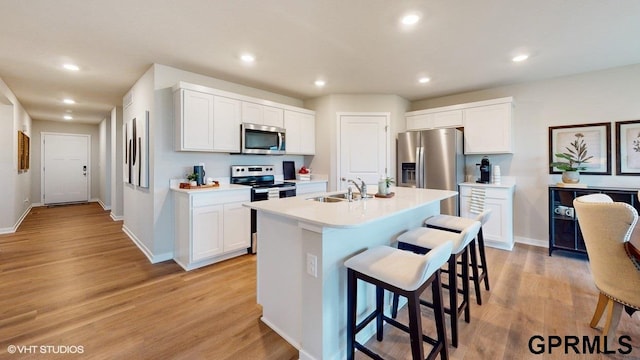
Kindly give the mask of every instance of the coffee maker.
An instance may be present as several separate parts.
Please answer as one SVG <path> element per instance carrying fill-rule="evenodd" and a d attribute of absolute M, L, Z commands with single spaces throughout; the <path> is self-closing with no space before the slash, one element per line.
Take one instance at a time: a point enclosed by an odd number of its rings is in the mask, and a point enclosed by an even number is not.
<path fill-rule="evenodd" d="M 479 166 L 480 174 L 480 178 L 475 182 L 479 183 L 483 183 L 487 184 L 490 183 L 491 175 L 491 166 L 489 160 L 487 156 L 484 156 L 482 159 L 480 164 L 475 164 Z"/>

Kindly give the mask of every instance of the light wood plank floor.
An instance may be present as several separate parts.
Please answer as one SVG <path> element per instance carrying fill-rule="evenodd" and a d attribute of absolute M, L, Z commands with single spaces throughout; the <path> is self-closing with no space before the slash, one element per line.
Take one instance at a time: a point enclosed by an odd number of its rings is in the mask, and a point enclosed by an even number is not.
<path fill-rule="evenodd" d="M 297 359 L 297 351 L 259 321 L 261 310 L 255 299 L 255 256 L 247 255 L 187 273 L 172 261 L 152 265 L 121 230 L 122 223 L 114 221 L 96 204 L 47 208 L 34 208 L 15 234 L 0 236 L 0 359 Z M 450 348 L 451 359 L 640 359 L 640 322 L 623 313 L 618 332 L 631 336 L 631 355 L 571 355 L 556 347 L 551 354 L 532 355 L 527 344 L 532 336 L 594 336 L 600 333 L 588 326 L 597 299 L 597 292 L 591 281 L 586 261 L 561 255 L 547 256 L 547 250 L 518 244 L 512 253 L 488 248 L 492 291 L 483 291 L 484 305 L 477 306 L 472 296 L 471 323 L 461 323 L 461 343 L 458 349 Z M 382 344 L 371 339 L 370 346 L 378 348 L 389 359 L 410 359 L 406 335 L 389 327 Z M 83 353 L 78 355 L 8 354 L 9 345 L 24 346 L 83 346 Z M 423 312 L 425 332 L 431 332 L 432 318 L 426 308 Z M 406 311 L 402 310 L 399 318 L 406 321 Z M 367 359 L 361 353 L 357 359 Z"/>

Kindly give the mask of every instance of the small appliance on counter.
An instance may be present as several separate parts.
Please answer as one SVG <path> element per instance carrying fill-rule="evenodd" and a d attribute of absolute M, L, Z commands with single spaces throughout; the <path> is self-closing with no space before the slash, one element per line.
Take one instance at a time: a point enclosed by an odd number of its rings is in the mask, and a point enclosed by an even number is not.
<path fill-rule="evenodd" d="M 293 161 L 283 161 L 283 179 L 286 180 L 294 180 L 296 179 L 295 168 L 295 162 Z"/>
<path fill-rule="evenodd" d="M 475 182 L 479 183 L 483 183 L 487 184 L 491 182 L 491 166 L 489 160 L 487 156 L 484 156 L 482 159 L 480 164 L 475 165 L 479 166 L 480 178 Z"/>
<path fill-rule="evenodd" d="M 205 173 L 204 166 L 205 165 L 201 164 L 199 165 L 195 165 L 193 168 L 193 172 L 196 176 L 196 181 L 198 186 L 206 184 L 205 183 Z"/>

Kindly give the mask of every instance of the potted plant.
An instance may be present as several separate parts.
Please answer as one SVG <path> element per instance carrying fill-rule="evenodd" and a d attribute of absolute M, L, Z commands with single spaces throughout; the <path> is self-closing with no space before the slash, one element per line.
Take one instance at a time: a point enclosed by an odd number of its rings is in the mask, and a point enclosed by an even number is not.
<path fill-rule="evenodd" d="M 189 179 L 190 186 L 197 186 L 197 174 L 193 173 L 191 173 L 186 175 L 187 179 L 188 181 Z"/>
<path fill-rule="evenodd" d="M 552 162 L 549 166 L 557 168 L 563 171 L 562 180 L 565 183 L 578 183 L 580 179 L 579 176 L 579 171 L 587 169 L 582 164 L 587 162 L 594 156 L 588 156 L 587 151 L 587 147 L 584 141 L 584 135 L 581 133 L 576 133 L 574 141 L 565 147 L 566 152 L 554 154 L 556 157 L 563 160 Z"/>
<path fill-rule="evenodd" d="M 389 194 L 389 190 L 390 186 L 394 183 L 394 179 L 390 177 L 383 177 L 379 180 L 378 185 L 378 193 L 382 195 L 386 195 Z"/>

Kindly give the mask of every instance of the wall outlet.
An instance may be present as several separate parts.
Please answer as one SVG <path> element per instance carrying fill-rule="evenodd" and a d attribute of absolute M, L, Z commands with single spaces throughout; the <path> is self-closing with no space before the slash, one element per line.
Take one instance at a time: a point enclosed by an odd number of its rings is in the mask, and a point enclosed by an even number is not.
<path fill-rule="evenodd" d="M 307 253 L 306 262 L 306 270 L 308 274 L 312 276 L 317 278 L 317 256 Z"/>

